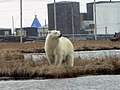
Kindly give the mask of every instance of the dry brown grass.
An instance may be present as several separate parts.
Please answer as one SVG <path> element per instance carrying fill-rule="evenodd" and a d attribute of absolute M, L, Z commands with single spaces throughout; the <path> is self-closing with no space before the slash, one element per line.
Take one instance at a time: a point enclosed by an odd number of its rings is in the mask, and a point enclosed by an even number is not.
<path fill-rule="evenodd" d="M 49 65 L 47 60 L 44 58 L 41 60 L 34 61 L 30 59 L 24 60 L 24 59 L 21 53 L 17 52 L 14 52 L 10 53 L 9 51 L 5 51 L 0 53 L 0 77 L 11 77 L 15 79 L 18 78 L 18 79 L 25 78 L 23 79 L 40 78 L 66 78 L 77 77 L 83 75 L 92 75 L 109 74 L 113 74 L 120 73 L 120 58 L 119 58 L 116 56 L 106 56 L 102 58 L 94 58 L 86 60 L 84 58 L 84 60 L 79 58 L 75 58 L 75 60 L 74 67 L 70 68 L 71 67 L 65 67 L 62 65 L 59 66 Z"/>
<path fill-rule="evenodd" d="M 100 49 L 98 50 L 105 49 L 103 50 L 108 49 L 113 49 L 118 48 L 116 49 L 120 48 L 120 42 L 113 42 L 109 40 L 81 40 L 79 41 L 75 41 L 74 44 L 75 50 L 96 50 Z"/>
<path fill-rule="evenodd" d="M 61 65 L 62 66 L 57 66 L 49 65 L 46 59 L 34 61 L 30 59 L 24 60 L 24 58 L 22 54 L 24 52 L 43 52 L 44 42 L 33 42 L 31 43 L 0 43 L 0 77 L 6 77 L 23 78 L 34 78 L 38 77 L 41 78 L 60 78 L 77 77 L 83 75 L 89 75 L 108 74 L 113 74 L 120 73 L 120 58 L 119 58 L 116 56 L 106 56 L 103 58 L 93 58 L 88 60 L 84 60 L 80 58 L 75 58 L 75 63 L 73 68 L 65 67 Z M 105 49 L 109 49 L 120 48 L 120 42 L 112 42 L 108 40 L 82 40 L 80 41 L 75 41 L 74 44 L 75 50 L 88 50 Z"/>
<path fill-rule="evenodd" d="M 41 52 L 41 50 L 42 50 L 44 46 L 44 42 L 42 41 L 38 42 L 34 42 L 28 43 L 21 43 L 7 42 L 8 43 L 1 42 L 0 45 L 0 50 L 8 50 L 12 51 L 25 52 Z"/>
<path fill-rule="evenodd" d="M 80 40 L 80 41 L 78 40 L 73 43 L 74 45 L 75 50 L 91 50 L 106 49 L 116 49 L 114 48 L 120 49 L 120 42 L 113 42 L 109 40 Z M 36 52 L 44 52 L 44 48 L 43 50 L 44 46 L 44 41 L 40 41 L 40 42 L 23 43 L 13 43 L 7 42 L 9 43 L 3 43 L 5 42 L 0 43 L 0 50 L 8 50 L 21 52 L 25 53 L 34 52 L 38 53 Z"/>

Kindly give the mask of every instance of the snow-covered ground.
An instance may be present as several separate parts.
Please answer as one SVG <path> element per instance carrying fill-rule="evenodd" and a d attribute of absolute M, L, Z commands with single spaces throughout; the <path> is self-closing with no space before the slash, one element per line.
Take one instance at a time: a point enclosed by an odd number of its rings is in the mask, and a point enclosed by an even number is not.
<path fill-rule="evenodd" d="M 111 56 L 115 55 L 119 57 L 120 57 L 120 50 L 100 50 L 96 51 L 80 51 L 74 52 L 74 57 L 76 58 L 80 56 L 82 58 L 93 58 L 97 57 L 98 58 L 104 56 L 110 56 L 111 54 Z M 34 60 L 40 60 L 44 57 L 46 57 L 45 54 L 46 53 L 30 53 L 28 54 L 24 54 L 24 57 L 27 58 L 32 58 Z"/>
<path fill-rule="evenodd" d="M 120 75 L 103 75 L 101 76 L 92 76 L 80 77 L 76 78 L 62 79 L 54 79 L 38 80 L 32 80 L 10 81 L 0 81 L 0 90 L 120 90 Z"/>
<path fill-rule="evenodd" d="M 76 57 L 80 56 L 82 58 L 93 58 L 97 57 L 98 58 L 106 56 L 112 56 L 116 55 L 116 56 L 120 57 L 120 50 L 100 50 L 96 51 L 83 51 L 75 52 L 74 56 Z"/>

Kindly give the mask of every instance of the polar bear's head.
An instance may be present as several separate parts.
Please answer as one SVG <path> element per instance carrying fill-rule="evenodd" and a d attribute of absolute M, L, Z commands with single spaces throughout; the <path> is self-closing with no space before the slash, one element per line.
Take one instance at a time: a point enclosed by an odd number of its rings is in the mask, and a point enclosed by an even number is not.
<path fill-rule="evenodd" d="M 48 31 L 48 36 L 53 39 L 57 39 L 61 37 L 62 35 L 60 31 L 56 30 L 51 30 L 53 31 Z"/>

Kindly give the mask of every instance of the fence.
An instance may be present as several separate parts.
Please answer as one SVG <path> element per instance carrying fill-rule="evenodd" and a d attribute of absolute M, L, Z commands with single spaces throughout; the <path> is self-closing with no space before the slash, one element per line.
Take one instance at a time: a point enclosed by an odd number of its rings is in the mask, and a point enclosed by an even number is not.
<path fill-rule="evenodd" d="M 64 34 L 63 36 L 67 37 L 72 40 L 74 39 L 77 40 L 94 40 L 95 39 L 95 35 L 93 34 L 73 34 L 75 35 L 69 34 Z M 98 40 L 103 39 L 108 40 L 106 39 L 111 39 L 114 35 L 115 34 L 97 34 L 97 38 Z"/>
<path fill-rule="evenodd" d="M 95 39 L 95 35 L 91 34 L 73 34 L 75 35 L 69 34 L 63 34 L 63 36 L 69 38 L 70 40 L 74 40 L 72 39 L 77 40 L 94 40 Z M 4 42 L 19 42 L 20 40 L 20 36 L 12 36 L 0 35 L 0 41 L 2 42 L 6 41 Z M 44 41 L 46 37 L 47 36 L 33 37 L 27 36 L 26 38 L 24 35 L 23 40 L 24 42 L 29 41 L 43 40 Z M 98 34 L 97 37 L 98 40 L 103 39 L 108 40 L 106 39 L 110 39 L 115 35 L 111 34 Z"/>

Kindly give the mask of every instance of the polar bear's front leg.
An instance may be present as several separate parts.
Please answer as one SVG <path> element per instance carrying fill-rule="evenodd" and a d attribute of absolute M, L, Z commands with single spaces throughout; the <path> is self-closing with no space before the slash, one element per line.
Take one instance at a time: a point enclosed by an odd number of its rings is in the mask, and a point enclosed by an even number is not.
<path fill-rule="evenodd" d="M 62 55 L 61 54 L 57 54 L 56 56 L 55 54 L 55 65 L 61 65 L 62 61 Z"/>
<path fill-rule="evenodd" d="M 54 55 L 49 54 L 48 56 L 47 54 L 47 58 L 48 60 L 50 65 L 53 64 L 55 64 L 55 59 Z"/>

